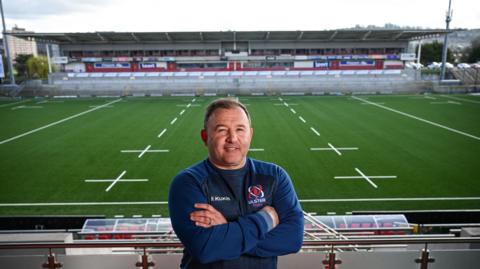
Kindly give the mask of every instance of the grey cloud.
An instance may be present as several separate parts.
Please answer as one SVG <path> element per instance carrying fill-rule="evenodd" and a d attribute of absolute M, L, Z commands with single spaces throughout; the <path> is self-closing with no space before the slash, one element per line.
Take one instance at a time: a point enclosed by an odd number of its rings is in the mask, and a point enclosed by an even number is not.
<path fill-rule="evenodd" d="M 17 19 L 38 19 L 42 17 L 54 15 L 66 15 L 79 12 L 87 12 L 91 10 L 111 4 L 114 0 L 40 0 L 3 0 L 4 13 L 6 18 Z"/>

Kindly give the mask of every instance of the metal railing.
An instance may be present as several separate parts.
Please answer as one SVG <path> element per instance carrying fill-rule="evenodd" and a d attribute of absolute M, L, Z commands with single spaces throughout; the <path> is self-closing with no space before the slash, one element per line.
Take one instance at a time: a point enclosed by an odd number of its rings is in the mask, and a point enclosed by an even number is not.
<path fill-rule="evenodd" d="M 342 261 L 337 258 L 335 249 L 342 248 L 342 250 L 358 250 L 373 248 L 380 245 L 385 246 L 390 246 L 412 244 L 420 244 L 424 246 L 415 262 L 419 264 L 421 269 L 427 269 L 429 264 L 435 261 L 429 255 L 429 246 L 439 244 L 480 244 L 480 238 L 476 237 L 434 238 L 390 238 L 360 239 L 336 240 L 304 241 L 303 248 L 307 251 L 312 251 L 311 247 L 322 249 L 328 249 L 325 259 L 322 261 L 325 267 L 333 268 Z M 48 250 L 46 260 L 41 266 L 45 268 L 53 269 L 62 267 L 61 263 L 57 261 L 54 250 L 66 249 L 89 248 L 132 248 L 136 253 L 140 253 L 139 261 L 134 266 L 146 269 L 155 265 L 149 254 L 182 249 L 183 245 L 179 242 L 125 241 L 116 242 L 112 241 L 93 241 L 91 242 L 57 243 L 0 243 L 0 250 L 22 250 L 37 249 Z M 25 259 L 23 257 L 18 259 Z"/>

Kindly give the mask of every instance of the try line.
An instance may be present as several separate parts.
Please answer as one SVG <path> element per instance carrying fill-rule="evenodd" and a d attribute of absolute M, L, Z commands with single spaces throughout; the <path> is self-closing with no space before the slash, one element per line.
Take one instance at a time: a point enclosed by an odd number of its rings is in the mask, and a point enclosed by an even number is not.
<path fill-rule="evenodd" d="M 118 99 L 111 102 L 105 104 L 74 115 L 46 125 L 35 129 L 5 140 L 1 141 L 0 140 L 0 145 L 17 139 L 28 135 L 42 130 L 47 128 L 64 122 L 75 118 L 94 111 L 122 100 L 123 99 Z"/>
<path fill-rule="evenodd" d="M 480 137 L 475 136 L 455 129 L 436 123 L 416 116 L 391 108 L 372 102 L 369 101 L 355 96 L 352 96 L 352 98 L 368 103 L 369 103 L 380 108 L 406 116 L 432 125 L 441 128 L 445 129 L 449 131 L 454 132 L 480 141 Z"/>

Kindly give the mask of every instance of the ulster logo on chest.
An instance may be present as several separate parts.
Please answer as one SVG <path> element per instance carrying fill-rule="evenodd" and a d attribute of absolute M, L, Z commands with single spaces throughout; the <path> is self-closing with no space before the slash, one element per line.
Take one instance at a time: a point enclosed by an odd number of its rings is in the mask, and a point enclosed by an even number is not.
<path fill-rule="evenodd" d="M 265 194 L 263 190 L 263 186 L 261 185 L 255 185 L 248 187 L 248 196 L 247 198 L 248 204 L 257 207 L 262 206 L 266 201 Z"/>

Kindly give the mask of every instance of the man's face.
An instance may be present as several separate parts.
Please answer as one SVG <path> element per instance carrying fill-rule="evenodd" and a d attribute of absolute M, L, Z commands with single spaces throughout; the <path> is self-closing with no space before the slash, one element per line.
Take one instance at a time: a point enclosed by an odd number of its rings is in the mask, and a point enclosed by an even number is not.
<path fill-rule="evenodd" d="M 202 139 L 208 148 L 209 154 L 209 160 L 217 167 L 221 169 L 237 169 L 241 168 L 245 165 L 246 159 L 253 133 L 253 130 L 250 125 L 247 115 L 240 107 L 235 107 L 230 109 L 219 109 L 215 110 L 208 120 L 206 130 L 202 130 Z"/>

